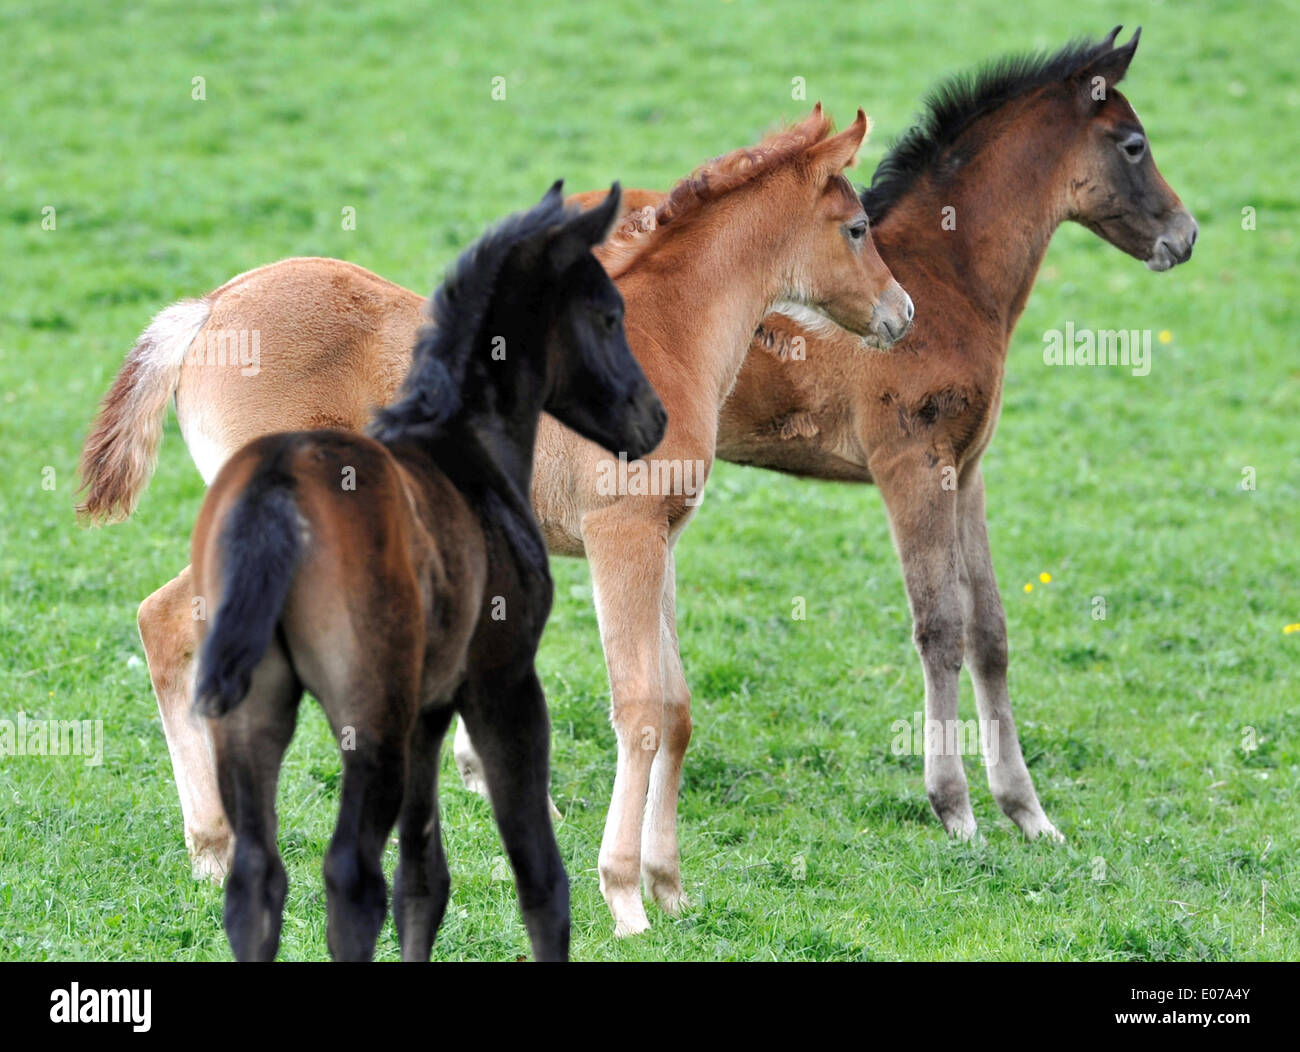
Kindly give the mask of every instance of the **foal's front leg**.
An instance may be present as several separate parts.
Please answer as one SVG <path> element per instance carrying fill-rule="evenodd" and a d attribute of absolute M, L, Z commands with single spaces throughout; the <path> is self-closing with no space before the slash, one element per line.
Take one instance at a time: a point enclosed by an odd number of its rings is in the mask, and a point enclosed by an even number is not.
<path fill-rule="evenodd" d="M 676 915 L 688 903 L 682 887 L 677 830 L 677 809 L 684 757 L 692 735 L 691 697 L 682 666 L 676 627 L 675 602 L 675 560 L 670 550 L 662 602 L 661 625 L 661 666 L 663 678 L 663 708 L 662 741 L 653 761 L 642 833 L 642 876 L 646 889 L 666 912 Z"/>
<path fill-rule="evenodd" d="M 185 837 L 195 878 L 206 877 L 220 883 L 228 871 L 233 857 L 234 837 L 219 794 L 211 734 L 207 722 L 191 711 L 196 646 L 195 617 L 206 612 L 194 605 L 191 567 L 186 567 L 178 576 L 144 600 L 138 610 L 138 625 L 170 755 L 182 810 Z"/>
<path fill-rule="evenodd" d="M 955 478 L 955 470 L 943 471 L 952 461 L 935 457 L 926 449 L 912 449 L 890 458 L 882 467 L 872 464 L 872 472 L 884 497 L 912 611 L 914 642 L 922 661 L 925 684 L 925 720 L 924 778 L 927 794 L 933 808 L 950 835 L 969 840 L 977 832 L 960 752 L 961 736 L 958 732 L 959 679 L 963 652 L 963 620 L 956 487 L 944 488 L 944 479 Z"/>
<path fill-rule="evenodd" d="M 993 569 L 987 533 L 982 474 L 977 467 L 963 483 L 957 497 L 960 539 L 965 566 L 965 653 L 973 681 L 990 790 L 1003 812 L 1012 819 L 1028 839 L 1045 835 L 1059 842 L 1064 839 L 1045 815 L 1023 757 L 1014 720 L 1007 683 L 1008 654 L 1005 612 L 999 595 Z"/>
<path fill-rule="evenodd" d="M 667 523 L 655 520 L 656 506 L 628 501 L 586 514 L 581 528 L 592 576 L 593 594 L 611 688 L 612 718 L 618 746 L 616 775 L 598 861 L 601 890 L 614 918 L 616 937 L 638 934 L 650 928 L 641 895 L 642 830 L 652 769 L 662 741 L 664 699 L 661 636 L 662 605 L 669 554 Z M 662 839 L 656 844 L 659 858 L 667 856 L 668 844 Z M 677 853 L 674 833 L 671 853 Z"/>
<path fill-rule="evenodd" d="M 533 667 L 512 678 L 467 684 L 457 695 L 457 703 L 479 749 L 483 773 L 502 840 L 514 870 L 521 911 L 536 961 L 567 961 L 570 941 L 569 885 L 548 812 L 549 752 L 549 721 L 545 698 Z"/>

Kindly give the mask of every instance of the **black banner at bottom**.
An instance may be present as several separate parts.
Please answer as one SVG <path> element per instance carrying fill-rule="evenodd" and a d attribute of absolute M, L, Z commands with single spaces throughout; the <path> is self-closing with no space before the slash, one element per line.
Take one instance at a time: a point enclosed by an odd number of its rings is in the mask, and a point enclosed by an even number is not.
<path fill-rule="evenodd" d="M 714 1033 L 729 1040 L 757 1030 L 769 1037 L 775 1020 L 815 1032 L 828 1025 L 848 1026 L 865 1038 L 879 1025 L 910 1028 L 923 1020 L 954 1028 L 970 1022 L 974 1034 L 995 1018 L 1013 1023 L 1020 1033 L 1043 1025 L 1073 1036 L 1199 1031 L 1222 1038 L 1294 1035 L 1300 964 L 1085 964 L 575 965 L 567 968 L 444 964 L 423 966 L 272 964 L 0 964 L 0 1003 L 6 1034 L 93 1037 L 102 1027 L 129 1041 L 157 1036 L 188 1039 L 207 1031 L 238 1043 L 242 1025 L 301 1038 L 382 1037 L 394 1024 L 422 1023 L 435 1041 L 442 1027 L 488 1027 L 496 1041 L 511 1031 L 561 1033 L 576 1025 L 589 1037 L 602 1023 L 684 1026 L 694 1041 Z M 672 968 L 696 973 L 669 976 Z"/>

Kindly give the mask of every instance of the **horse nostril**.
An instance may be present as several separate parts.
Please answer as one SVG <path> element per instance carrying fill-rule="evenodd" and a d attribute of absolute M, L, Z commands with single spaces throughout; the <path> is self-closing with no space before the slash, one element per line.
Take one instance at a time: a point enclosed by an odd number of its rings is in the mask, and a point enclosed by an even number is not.
<path fill-rule="evenodd" d="M 906 321 L 909 323 L 913 320 L 915 311 L 914 308 L 914 303 L 910 297 L 905 294 L 905 308 L 904 313 Z"/>

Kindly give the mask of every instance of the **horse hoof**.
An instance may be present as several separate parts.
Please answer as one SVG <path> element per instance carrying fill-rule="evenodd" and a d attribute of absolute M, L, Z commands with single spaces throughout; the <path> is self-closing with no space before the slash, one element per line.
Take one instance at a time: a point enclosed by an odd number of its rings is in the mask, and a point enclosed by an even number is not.
<path fill-rule="evenodd" d="M 1050 821 L 1043 817 L 1040 823 L 1028 824 L 1021 828 L 1026 838 L 1031 841 L 1044 838 L 1056 843 L 1064 843 L 1066 839 Z"/>
<path fill-rule="evenodd" d="M 191 860 L 191 866 L 192 878 L 196 880 L 209 880 L 218 886 L 222 886 L 228 870 L 228 866 L 224 860 L 225 853 L 220 853 L 212 849 L 206 849 L 193 856 Z"/>
<path fill-rule="evenodd" d="M 640 935 L 649 930 L 650 926 L 648 919 L 643 916 L 642 918 L 616 921 L 614 932 L 614 938 L 619 939 Z"/>
<path fill-rule="evenodd" d="M 605 896 L 615 922 L 614 937 L 619 939 L 641 934 L 648 930 L 650 925 L 641 896 L 639 885 L 631 888 L 621 887 L 617 894 Z"/>
<path fill-rule="evenodd" d="M 951 816 L 944 820 L 945 829 L 949 836 L 961 842 L 971 842 L 978 839 L 978 829 L 973 814 L 969 814 Z"/>
<path fill-rule="evenodd" d="M 678 916 L 691 905 L 689 898 L 679 886 L 675 888 L 651 885 L 651 894 L 661 909 L 671 916 Z"/>
<path fill-rule="evenodd" d="M 463 786 L 468 791 L 486 799 L 488 795 L 486 784 L 480 773 L 475 769 L 467 767 L 459 767 Z"/>

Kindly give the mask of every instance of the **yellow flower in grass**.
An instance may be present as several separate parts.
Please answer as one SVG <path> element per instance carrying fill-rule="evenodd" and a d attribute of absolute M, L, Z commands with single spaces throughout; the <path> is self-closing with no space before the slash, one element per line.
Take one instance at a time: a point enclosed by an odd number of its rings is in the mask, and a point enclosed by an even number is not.
<path fill-rule="evenodd" d="M 1165 344 L 1172 342 L 1173 336 L 1170 330 L 1165 329 L 1158 334 L 1158 339 L 1160 343 Z"/>
<path fill-rule="evenodd" d="M 1042 583 L 1046 584 L 1052 582 L 1052 576 L 1049 572 L 1044 572 L 1039 574 L 1039 579 Z"/>
<path fill-rule="evenodd" d="M 1283 630 L 1284 634 L 1292 634 L 1300 631 L 1300 623 L 1294 623 L 1284 626 Z"/>
<path fill-rule="evenodd" d="M 1032 582 L 1024 584 L 1024 592 L 1029 593 L 1033 591 L 1034 586 Z"/>

